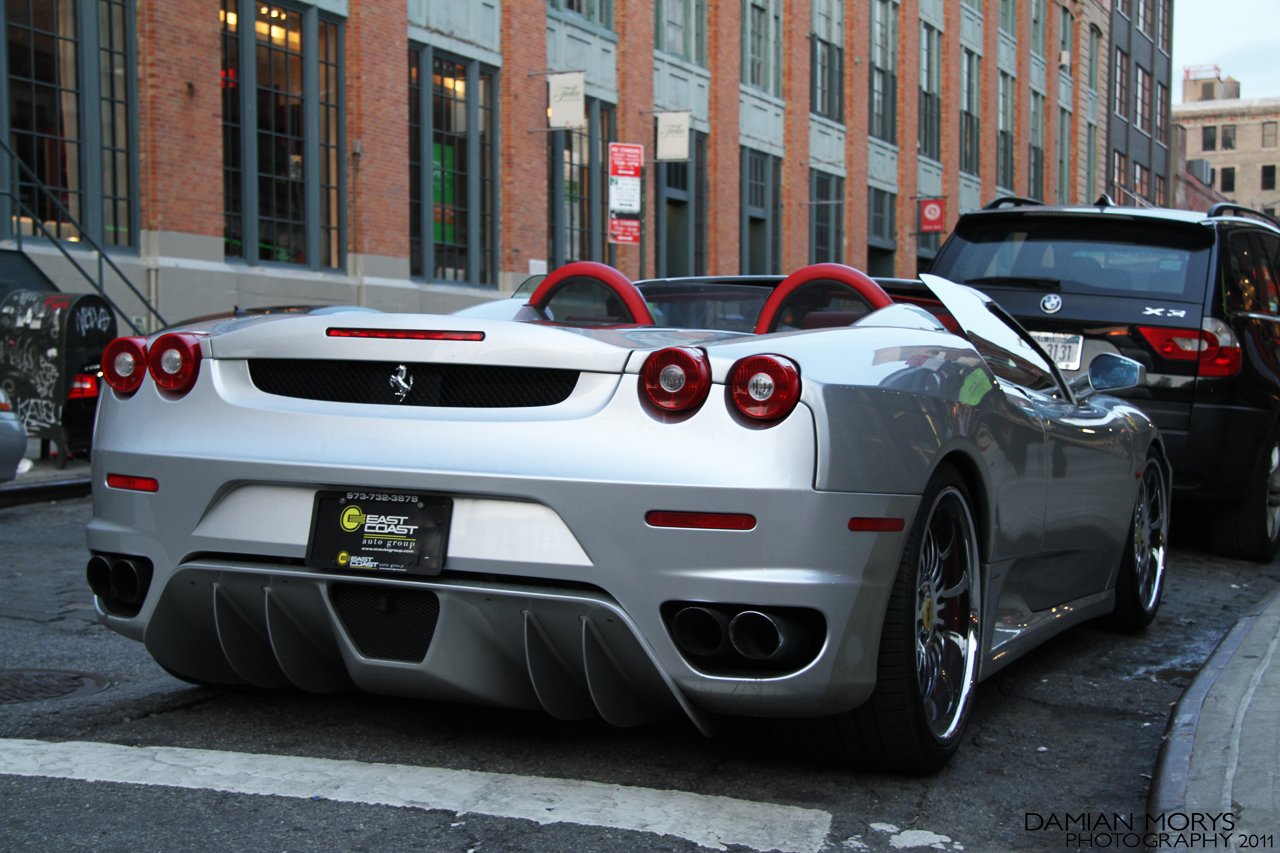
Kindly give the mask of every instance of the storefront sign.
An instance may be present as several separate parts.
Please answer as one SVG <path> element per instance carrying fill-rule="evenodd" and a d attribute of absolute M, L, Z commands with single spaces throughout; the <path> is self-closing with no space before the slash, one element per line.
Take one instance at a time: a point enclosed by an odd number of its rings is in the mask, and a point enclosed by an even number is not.
<path fill-rule="evenodd" d="M 585 74 L 581 72 L 548 75 L 548 95 L 549 101 L 548 128 L 574 128 L 587 126 L 585 107 Z"/>
<path fill-rule="evenodd" d="M 925 233 L 939 233 L 944 231 L 946 215 L 945 210 L 945 199 L 925 199 L 920 201 L 920 232 Z"/>
<path fill-rule="evenodd" d="M 689 149 L 691 112 L 663 112 L 657 114 L 657 152 L 656 159 L 660 161 L 684 161 L 689 159 Z"/>

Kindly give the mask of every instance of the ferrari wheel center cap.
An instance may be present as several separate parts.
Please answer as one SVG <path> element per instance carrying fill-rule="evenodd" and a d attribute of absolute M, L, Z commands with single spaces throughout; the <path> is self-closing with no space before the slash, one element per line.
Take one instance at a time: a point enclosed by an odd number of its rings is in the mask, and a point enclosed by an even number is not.
<path fill-rule="evenodd" d="M 932 629 L 935 616 L 935 608 L 932 596 L 927 594 L 922 608 L 921 619 L 925 630 L 927 631 Z"/>

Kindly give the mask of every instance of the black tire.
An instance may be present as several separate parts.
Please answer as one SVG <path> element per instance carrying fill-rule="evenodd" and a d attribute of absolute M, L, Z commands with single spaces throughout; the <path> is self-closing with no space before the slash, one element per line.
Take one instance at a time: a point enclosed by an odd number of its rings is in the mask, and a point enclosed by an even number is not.
<path fill-rule="evenodd" d="M 1211 519 L 1211 529 L 1214 551 L 1220 555 L 1264 563 L 1270 562 L 1280 549 L 1280 431 L 1273 431 L 1264 445 L 1257 461 L 1243 497 L 1240 501 L 1217 507 Z"/>
<path fill-rule="evenodd" d="M 936 470 L 925 491 L 894 582 L 880 639 L 876 685 L 869 700 L 852 711 L 816 720 L 796 721 L 797 727 L 809 728 L 803 739 L 823 758 L 870 769 L 910 775 L 934 773 L 946 764 L 958 747 L 968 721 L 980 655 L 980 559 L 974 505 L 962 476 L 946 463 Z"/>
<path fill-rule="evenodd" d="M 1137 632 L 1147 627 L 1155 618 L 1162 596 L 1169 523 L 1169 488 L 1165 467 L 1156 455 L 1150 453 L 1145 462 L 1115 589 L 1115 610 L 1103 620 L 1112 629 L 1124 632 Z"/>

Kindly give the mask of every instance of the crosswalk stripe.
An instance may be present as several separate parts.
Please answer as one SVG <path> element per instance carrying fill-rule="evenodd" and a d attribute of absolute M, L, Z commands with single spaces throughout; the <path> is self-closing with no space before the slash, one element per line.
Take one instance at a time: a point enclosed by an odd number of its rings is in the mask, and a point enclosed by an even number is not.
<path fill-rule="evenodd" d="M 683 792 L 571 780 L 425 767 L 169 747 L 133 747 L 101 743 L 0 739 L 0 774 L 136 784 L 449 811 L 528 820 L 541 824 L 568 823 L 676 836 L 719 851 L 729 844 L 782 853 L 818 853 L 824 845 L 833 817 L 825 811 Z"/>

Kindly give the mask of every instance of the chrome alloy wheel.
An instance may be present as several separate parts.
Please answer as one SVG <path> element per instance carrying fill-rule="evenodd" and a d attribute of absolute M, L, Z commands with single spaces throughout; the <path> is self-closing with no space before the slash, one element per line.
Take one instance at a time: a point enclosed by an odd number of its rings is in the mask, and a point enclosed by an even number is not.
<path fill-rule="evenodd" d="M 1148 459 L 1140 483 L 1133 524 L 1134 571 L 1139 603 L 1144 611 L 1150 611 L 1155 607 L 1159 599 L 1163 577 L 1168 526 L 1167 494 L 1163 474 L 1158 460 Z M 1277 513 L 1269 506 L 1269 523 L 1273 524 Z M 1273 460 L 1280 456 L 1280 449 L 1273 450 Z M 1276 475 L 1273 469 L 1272 476 L 1274 484 Z"/>
<path fill-rule="evenodd" d="M 1280 526 L 1280 446 L 1272 446 L 1269 457 L 1269 465 L 1267 503 L 1267 534 L 1269 539 L 1275 540 Z"/>
<path fill-rule="evenodd" d="M 979 651 L 980 601 L 977 532 L 965 497 L 954 485 L 941 490 L 930 508 L 918 551 L 915 600 L 915 648 L 917 684 L 925 718 L 934 737 L 943 743 L 958 733 L 964 721 L 975 677 Z"/>

